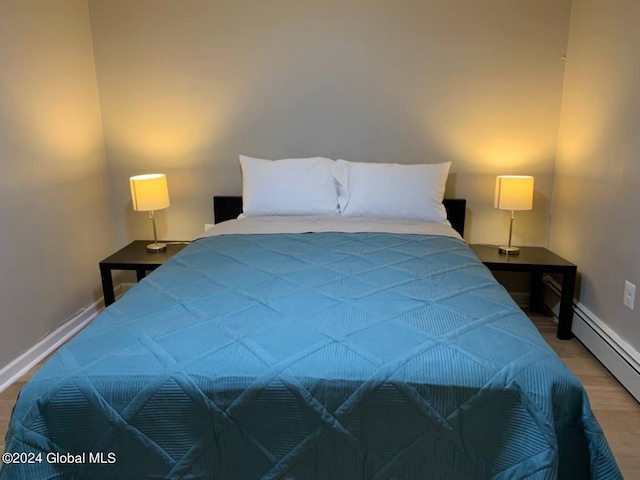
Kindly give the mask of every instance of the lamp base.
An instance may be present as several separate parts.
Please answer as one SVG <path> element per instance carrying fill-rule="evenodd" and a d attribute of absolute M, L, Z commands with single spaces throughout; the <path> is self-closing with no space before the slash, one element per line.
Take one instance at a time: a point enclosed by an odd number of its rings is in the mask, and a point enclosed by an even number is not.
<path fill-rule="evenodd" d="M 520 252 L 520 248 L 512 246 L 500 246 L 499 248 L 499 252 L 500 254 L 509 255 L 518 255 Z"/>
<path fill-rule="evenodd" d="M 161 252 L 166 250 L 167 246 L 165 243 L 160 243 L 156 242 L 156 243 L 147 244 L 146 249 L 149 253 L 150 252 L 156 253 Z"/>

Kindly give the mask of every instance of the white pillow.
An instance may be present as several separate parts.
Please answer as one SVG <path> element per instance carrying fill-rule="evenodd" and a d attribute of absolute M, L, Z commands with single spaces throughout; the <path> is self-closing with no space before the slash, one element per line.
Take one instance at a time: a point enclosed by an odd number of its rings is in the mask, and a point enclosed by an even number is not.
<path fill-rule="evenodd" d="M 240 155 L 243 183 L 243 213 L 247 216 L 280 215 L 322 215 L 338 213 L 338 196 L 334 172 L 335 162 L 331 159 L 320 157 L 276 160 L 274 161 L 254 158 Z"/>
<path fill-rule="evenodd" d="M 343 216 L 405 219 L 441 223 L 448 223 L 445 209 L 442 203 L 447 178 L 451 163 L 408 165 L 385 163 L 363 163 L 338 160 L 336 166 L 338 182 L 342 188 L 340 205 Z"/>

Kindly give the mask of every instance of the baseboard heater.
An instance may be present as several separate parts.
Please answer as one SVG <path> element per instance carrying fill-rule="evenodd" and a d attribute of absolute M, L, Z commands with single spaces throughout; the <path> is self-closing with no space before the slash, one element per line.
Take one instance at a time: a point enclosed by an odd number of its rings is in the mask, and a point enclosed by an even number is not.
<path fill-rule="evenodd" d="M 575 336 L 631 394 L 640 403 L 640 353 L 618 335 L 591 311 L 579 302 L 574 302 L 574 310 L 572 326 L 572 332 Z M 544 302 L 557 318 L 559 311 L 561 288 L 551 277 L 545 277 Z"/>

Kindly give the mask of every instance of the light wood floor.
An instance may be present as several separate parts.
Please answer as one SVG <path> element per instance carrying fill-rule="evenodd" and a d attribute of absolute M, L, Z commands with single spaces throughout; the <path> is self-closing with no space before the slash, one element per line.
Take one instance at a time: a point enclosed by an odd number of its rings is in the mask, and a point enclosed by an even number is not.
<path fill-rule="evenodd" d="M 556 327 L 551 318 L 543 316 L 530 316 L 547 342 L 552 346 L 565 364 L 580 380 L 587 391 L 592 409 L 604 431 L 625 480 L 640 480 L 640 405 L 577 339 L 568 340 L 558 340 L 555 334 Z"/>
<path fill-rule="evenodd" d="M 620 468 L 626 480 L 640 480 L 640 405 L 586 349 L 581 343 L 574 339 L 568 341 L 558 340 L 555 335 L 556 326 L 548 316 L 531 316 L 538 329 L 547 341 L 555 350 L 567 366 L 583 383 L 588 393 L 592 408 L 605 433 Z M 4 452 L 4 438 L 11 412 L 21 386 L 36 372 L 40 365 L 38 365 L 16 383 L 0 395 L 0 452 Z"/>

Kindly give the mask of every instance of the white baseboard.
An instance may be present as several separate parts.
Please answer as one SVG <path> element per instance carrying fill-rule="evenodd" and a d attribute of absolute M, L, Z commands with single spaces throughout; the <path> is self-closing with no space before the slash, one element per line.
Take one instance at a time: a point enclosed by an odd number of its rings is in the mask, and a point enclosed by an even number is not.
<path fill-rule="evenodd" d="M 7 365 L 0 369 L 0 394 L 45 358 L 57 349 L 92 321 L 104 308 L 104 301 L 101 297 L 101 299 L 85 307 L 55 330 L 47 335 L 21 355 Z M 119 286 L 115 288 L 117 294 L 120 290 Z"/>
<path fill-rule="evenodd" d="M 574 302 L 574 312 L 572 326 L 572 332 L 630 393 L 640 402 L 640 353 L 614 331 L 584 305 L 579 302 Z M 557 318 L 559 310 L 559 302 L 561 290 L 558 284 L 550 278 L 545 278 L 545 284 L 544 301 Z"/>

